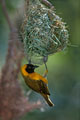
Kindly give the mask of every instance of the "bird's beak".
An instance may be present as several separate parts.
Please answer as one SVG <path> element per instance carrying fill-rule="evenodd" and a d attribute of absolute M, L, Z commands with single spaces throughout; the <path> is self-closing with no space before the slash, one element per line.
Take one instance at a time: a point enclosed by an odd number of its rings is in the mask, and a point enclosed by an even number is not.
<path fill-rule="evenodd" d="M 34 65 L 34 69 L 39 67 L 40 66 Z"/>

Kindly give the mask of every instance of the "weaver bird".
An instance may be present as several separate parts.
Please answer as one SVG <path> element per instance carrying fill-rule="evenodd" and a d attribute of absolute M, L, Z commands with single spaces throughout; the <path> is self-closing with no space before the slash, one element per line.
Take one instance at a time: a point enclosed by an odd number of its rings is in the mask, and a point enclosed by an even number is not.
<path fill-rule="evenodd" d="M 41 94 L 44 98 L 48 104 L 49 106 L 53 106 L 54 105 L 50 99 L 49 97 L 50 95 L 48 87 L 48 83 L 47 79 L 42 76 L 39 74 L 35 72 L 34 73 L 34 69 L 38 67 L 38 66 L 31 64 L 26 64 L 21 67 L 21 72 L 26 84 L 33 90 L 36 91 L 36 92 Z M 48 71 L 46 69 L 45 75 L 46 75 Z"/>

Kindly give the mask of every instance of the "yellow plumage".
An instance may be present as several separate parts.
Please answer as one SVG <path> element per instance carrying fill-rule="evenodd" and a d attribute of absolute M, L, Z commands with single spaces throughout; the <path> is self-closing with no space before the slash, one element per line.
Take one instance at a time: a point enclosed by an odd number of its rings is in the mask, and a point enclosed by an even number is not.
<path fill-rule="evenodd" d="M 48 83 L 47 79 L 43 77 L 39 74 L 35 72 L 34 71 L 35 68 L 34 67 L 32 64 L 27 64 L 21 67 L 21 69 L 22 77 L 23 75 L 26 84 L 33 90 L 41 94 L 49 105 L 49 106 L 53 106 L 54 105 L 51 101 L 49 97 L 50 93 L 49 94 L 48 85 L 47 87 Z"/>

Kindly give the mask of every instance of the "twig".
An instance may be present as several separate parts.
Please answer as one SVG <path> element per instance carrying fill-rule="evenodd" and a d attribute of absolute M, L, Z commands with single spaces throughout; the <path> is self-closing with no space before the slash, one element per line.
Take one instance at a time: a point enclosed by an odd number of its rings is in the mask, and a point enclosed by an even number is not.
<path fill-rule="evenodd" d="M 2 8 L 4 15 L 5 16 L 9 26 L 10 30 L 12 31 L 14 27 L 13 26 L 8 14 L 7 9 L 5 4 L 5 0 L 0 0 Z"/>
<path fill-rule="evenodd" d="M 28 12 L 29 4 L 29 0 L 26 0 L 26 9 Z"/>
<path fill-rule="evenodd" d="M 48 7 L 52 8 L 53 10 L 54 8 L 54 6 L 47 0 L 39 0 Z"/>

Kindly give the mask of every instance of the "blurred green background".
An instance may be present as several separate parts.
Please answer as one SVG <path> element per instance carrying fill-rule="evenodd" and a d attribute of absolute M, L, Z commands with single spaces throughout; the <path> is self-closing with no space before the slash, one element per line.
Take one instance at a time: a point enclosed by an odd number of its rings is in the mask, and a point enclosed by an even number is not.
<path fill-rule="evenodd" d="M 78 47 L 68 47 L 66 50 L 59 53 L 57 53 L 52 56 L 50 56 L 47 63 L 49 72 L 48 77 L 49 84 L 49 88 L 51 93 L 51 99 L 54 103 L 56 105 L 52 108 L 50 108 L 46 105 L 47 106 L 44 111 L 42 110 L 36 110 L 29 113 L 20 119 L 23 120 L 27 120 L 25 119 L 32 120 L 39 120 L 43 119 L 50 120 L 80 120 L 80 9 L 79 4 L 80 6 L 80 0 L 48 0 L 55 6 L 56 10 L 56 14 L 58 14 L 61 18 L 62 16 L 63 21 L 67 23 L 68 28 L 70 37 L 69 36 L 69 41 L 70 41 L 72 45 L 76 45 Z M 0 70 L 1 68 L 5 62 L 5 58 L 7 51 L 8 45 L 9 29 L 6 21 L 2 11 L 1 8 L 1 4 L 0 7 Z M 23 4 L 23 0 L 6 0 L 7 7 L 10 15 L 12 19 L 12 21 L 15 16 L 15 14 L 18 8 Z M 30 96 L 30 100 L 34 101 L 40 99 L 44 102 L 41 96 L 34 92 L 32 92 Z M 30 89 L 26 87 L 24 82 L 22 78 L 21 77 L 21 81 L 26 93 L 27 89 L 28 90 Z M 41 74 L 44 70 L 44 66 L 41 66 L 39 70 L 39 71 Z"/>

